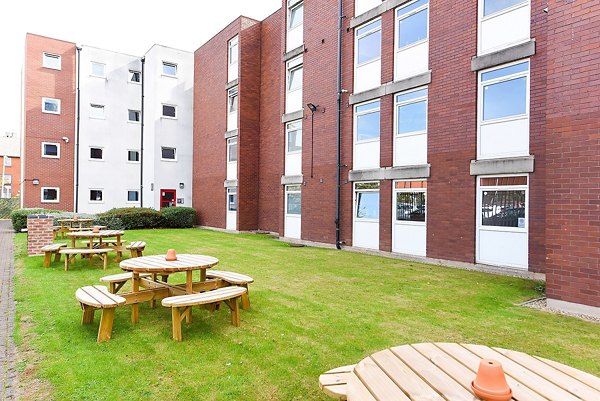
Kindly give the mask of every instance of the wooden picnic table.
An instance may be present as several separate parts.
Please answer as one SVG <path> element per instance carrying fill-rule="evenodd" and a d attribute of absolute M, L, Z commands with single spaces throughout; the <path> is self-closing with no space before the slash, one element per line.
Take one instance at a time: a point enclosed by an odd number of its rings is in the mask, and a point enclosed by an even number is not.
<path fill-rule="evenodd" d="M 151 299 L 155 300 L 161 297 L 164 298 L 162 290 L 167 289 L 166 296 L 171 296 L 174 292 L 176 295 L 185 294 L 193 294 L 194 292 L 216 288 L 217 280 L 214 280 L 213 286 L 209 287 L 202 284 L 206 281 L 206 269 L 213 267 L 219 263 L 218 259 L 210 256 L 189 254 L 177 254 L 177 261 L 166 261 L 164 255 L 160 255 L 144 256 L 125 260 L 120 263 L 121 270 L 132 272 L 132 290 L 130 294 L 123 294 L 124 298 L 131 300 L 126 303 L 132 305 L 132 322 L 136 324 L 139 320 L 139 312 L 138 303 L 148 299 L 145 297 L 141 296 L 144 291 L 139 290 L 142 285 L 147 288 L 146 292 L 150 291 L 154 293 Z M 166 276 L 179 272 L 186 272 L 186 278 L 185 289 L 158 280 L 157 276 Z M 192 272 L 200 270 L 200 281 L 194 284 Z M 140 278 L 140 273 L 152 273 L 152 279 Z"/>
<path fill-rule="evenodd" d="M 101 230 L 95 234 L 92 230 L 88 231 L 78 231 L 70 232 L 66 235 L 71 239 L 72 248 L 76 248 L 76 239 L 89 239 L 89 249 L 93 249 L 99 247 L 103 247 L 103 239 L 110 238 L 116 238 L 116 244 L 112 247 L 117 253 L 116 261 L 118 262 L 121 260 L 124 249 L 121 237 L 126 233 L 122 230 Z"/>
<path fill-rule="evenodd" d="M 84 228 L 89 228 L 94 219 L 86 218 L 79 218 L 75 219 L 72 218 L 60 219 L 56 221 L 62 226 L 56 231 L 56 236 L 60 235 L 65 239 L 65 233 L 69 232 L 76 227 L 77 229 Z"/>
<path fill-rule="evenodd" d="M 407 401 L 411 400 L 452 401 L 472 401 L 479 400 L 471 390 L 471 383 L 474 379 L 481 359 L 494 359 L 501 363 L 515 401 L 563 401 L 600 400 L 600 378 L 568 366 L 539 357 L 531 356 L 526 353 L 481 345 L 449 343 L 423 343 L 419 344 L 404 345 L 377 352 L 361 361 L 357 365 L 335 369 L 320 376 L 321 387 L 326 393 L 339 399 L 367 401 Z"/>

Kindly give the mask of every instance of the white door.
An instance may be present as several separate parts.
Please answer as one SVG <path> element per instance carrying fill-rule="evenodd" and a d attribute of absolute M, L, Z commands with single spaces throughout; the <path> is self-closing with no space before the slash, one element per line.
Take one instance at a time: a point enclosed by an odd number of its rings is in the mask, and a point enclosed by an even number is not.
<path fill-rule="evenodd" d="M 392 252 L 418 256 L 426 256 L 426 181 L 396 181 L 394 184 L 392 220 L 393 229 L 392 234 L 393 238 Z"/>
<path fill-rule="evenodd" d="M 286 143 L 285 166 L 285 176 L 295 176 L 302 175 L 302 120 L 297 120 L 286 124 Z"/>
<path fill-rule="evenodd" d="M 237 230 L 237 188 L 227 188 L 227 201 L 226 224 L 226 230 Z"/>
<path fill-rule="evenodd" d="M 353 231 L 353 246 L 363 248 L 377 250 L 379 249 L 379 182 L 363 182 L 354 184 L 354 208 Z"/>
<path fill-rule="evenodd" d="M 527 269 L 528 265 L 528 176 L 500 176 L 496 177 L 478 177 L 477 207 L 477 227 L 476 262 L 491 265 L 522 268 Z"/>
<path fill-rule="evenodd" d="M 288 238 L 301 239 L 301 185 L 289 185 L 285 187 L 285 217 L 284 236 Z"/>

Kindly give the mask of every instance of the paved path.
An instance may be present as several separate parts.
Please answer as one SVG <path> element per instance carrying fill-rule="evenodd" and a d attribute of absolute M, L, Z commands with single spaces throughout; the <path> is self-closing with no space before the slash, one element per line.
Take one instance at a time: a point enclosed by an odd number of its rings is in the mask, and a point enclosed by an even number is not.
<path fill-rule="evenodd" d="M 14 328 L 15 310 L 13 284 L 14 266 L 13 243 L 13 233 L 11 221 L 5 220 L 0 220 L 0 386 L 0 401 L 12 401 L 15 399 L 16 381 L 16 368 L 15 364 L 16 354 L 16 350 L 13 341 L 12 335 Z"/>

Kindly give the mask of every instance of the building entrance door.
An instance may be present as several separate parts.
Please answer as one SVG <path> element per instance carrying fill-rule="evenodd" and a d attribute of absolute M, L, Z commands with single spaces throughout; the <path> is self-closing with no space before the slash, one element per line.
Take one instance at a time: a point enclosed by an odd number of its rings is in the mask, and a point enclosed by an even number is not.
<path fill-rule="evenodd" d="M 160 206 L 161 208 L 174 207 L 176 206 L 176 190 L 164 189 L 161 190 Z"/>

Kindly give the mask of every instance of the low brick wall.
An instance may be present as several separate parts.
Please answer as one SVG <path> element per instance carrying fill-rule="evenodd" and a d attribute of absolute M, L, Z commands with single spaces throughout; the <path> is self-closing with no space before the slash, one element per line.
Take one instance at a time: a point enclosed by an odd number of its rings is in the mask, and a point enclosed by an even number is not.
<path fill-rule="evenodd" d="M 28 256 L 35 256 L 44 254 L 40 250 L 43 246 L 53 244 L 53 217 L 46 215 L 29 215 L 27 218 L 27 248 Z"/>

